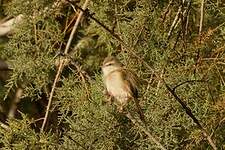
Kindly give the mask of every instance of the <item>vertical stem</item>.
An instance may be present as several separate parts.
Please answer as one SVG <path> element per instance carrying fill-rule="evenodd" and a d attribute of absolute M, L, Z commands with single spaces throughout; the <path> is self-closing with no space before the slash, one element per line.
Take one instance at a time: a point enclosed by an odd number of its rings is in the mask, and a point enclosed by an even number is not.
<path fill-rule="evenodd" d="M 199 31 L 199 35 L 201 35 L 203 23 L 204 15 L 204 0 L 202 0 L 201 3 L 201 9 L 200 12 L 201 12 L 200 16 L 201 14 L 200 19 Z"/>

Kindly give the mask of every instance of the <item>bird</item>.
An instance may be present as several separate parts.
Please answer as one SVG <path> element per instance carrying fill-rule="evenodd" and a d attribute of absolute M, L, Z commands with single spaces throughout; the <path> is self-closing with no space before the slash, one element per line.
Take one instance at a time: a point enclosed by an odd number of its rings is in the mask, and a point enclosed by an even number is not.
<path fill-rule="evenodd" d="M 123 112 L 124 108 L 131 100 L 134 100 L 138 112 L 141 120 L 145 120 L 144 115 L 141 109 L 138 99 L 138 80 L 136 75 L 125 67 L 115 56 L 109 56 L 104 59 L 102 67 L 103 77 L 103 82 L 105 86 L 106 91 L 105 94 L 109 96 L 109 98 L 110 104 L 113 98 L 119 112 Z"/>

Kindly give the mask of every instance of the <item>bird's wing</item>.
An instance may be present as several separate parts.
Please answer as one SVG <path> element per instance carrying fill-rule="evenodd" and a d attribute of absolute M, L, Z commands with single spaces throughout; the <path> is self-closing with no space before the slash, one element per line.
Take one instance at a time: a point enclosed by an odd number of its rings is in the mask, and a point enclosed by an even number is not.
<path fill-rule="evenodd" d="M 122 78 L 123 76 L 126 83 L 127 81 L 127 85 L 131 88 L 129 88 L 131 95 L 135 98 L 139 97 L 138 96 L 138 82 L 136 74 L 126 69 L 123 69 L 122 74 L 123 72 Z"/>

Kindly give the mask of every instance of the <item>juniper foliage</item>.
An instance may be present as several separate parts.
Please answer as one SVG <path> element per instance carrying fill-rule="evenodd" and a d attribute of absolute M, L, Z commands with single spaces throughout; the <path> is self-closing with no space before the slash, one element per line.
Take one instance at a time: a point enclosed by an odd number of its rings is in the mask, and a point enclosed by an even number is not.
<path fill-rule="evenodd" d="M 117 112 L 116 106 L 103 103 L 106 98 L 103 93 L 104 88 L 102 80 L 100 67 L 103 60 L 107 55 L 115 55 L 131 70 L 136 73 L 140 80 L 139 99 L 147 121 L 145 128 L 167 149 L 210 149 L 210 146 L 201 131 L 157 76 L 162 78 L 172 87 L 176 87 L 175 93 L 181 98 L 212 137 L 217 147 L 223 149 L 225 145 L 224 120 L 224 54 L 225 30 L 224 26 L 225 14 L 225 5 L 219 1 L 205 1 L 203 30 L 199 35 L 200 13 L 201 0 L 176 1 L 170 0 L 159 1 L 135 0 L 92 0 L 88 6 L 89 14 L 85 14 L 81 22 L 70 47 L 68 55 L 64 56 L 63 54 L 70 33 L 79 11 L 75 6 L 82 6 L 84 0 L 78 1 L 64 2 L 48 0 L 17 0 L 3 1 L 4 5 L 0 7 L 3 16 L 9 16 L 14 17 L 23 13 L 23 21 L 16 26 L 16 28 L 6 41 L 0 43 L 0 57 L 7 62 L 12 70 L 7 81 L 0 81 L 1 114 L 0 119 L 2 123 L 7 124 L 8 128 L 0 128 L 0 147 L 4 149 L 124 149 L 157 149 L 155 143 L 149 139 L 144 132 L 123 114 Z M 57 84 L 50 110 L 50 114 L 45 132 L 40 132 L 40 130 L 49 96 L 60 60 L 65 58 L 69 59 Z M 6 117 L 10 110 L 18 88 L 23 88 L 23 93 L 17 106 L 14 118 Z M 122 39 L 122 43 L 97 22 L 91 19 L 89 15 L 92 15 L 114 33 Z M 134 117 L 138 119 L 138 115 L 135 111 L 135 106 L 132 101 L 127 108 L 133 113 Z M 154 70 L 149 70 L 145 63 L 149 65 Z M 140 60 L 135 56 L 139 56 L 143 60 Z M 179 20 L 175 20 L 177 14 Z"/>

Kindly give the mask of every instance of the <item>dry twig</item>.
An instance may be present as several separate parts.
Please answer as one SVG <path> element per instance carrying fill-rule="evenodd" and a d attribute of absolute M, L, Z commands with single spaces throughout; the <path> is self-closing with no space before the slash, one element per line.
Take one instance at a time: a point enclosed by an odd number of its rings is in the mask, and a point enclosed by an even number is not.
<path fill-rule="evenodd" d="M 1 122 L 0 123 L 0 127 L 1 127 L 6 130 L 9 131 L 10 131 L 10 127 L 7 125 Z"/>
<path fill-rule="evenodd" d="M 143 127 L 130 113 L 131 112 L 127 112 L 126 116 L 131 120 L 134 125 L 135 125 L 148 136 L 151 140 L 152 141 L 153 141 L 160 149 L 165 150 L 167 149 L 155 138 L 154 138 L 148 130 L 145 130 L 147 129 Z"/>
<path fill-rule="evenodd" d="M 160 88 L 161 84 L 161 80 L 159 80 L 157 86 L 155 95 L 158 95 L 158 92 Z M 164 70 L 163 68 L 160 75 L 161 78 L 163 78 Z"/>
<path fill-rule="evenodd" d="M 182 9 L 181 10 L 181 6 L 180 6 L 176 15 L 173 22 L 167 35 L 169 40 L 170 37 L 172 32 L 179 21 L 179 17 Z"/>
<path fill-rule="evenodd" d="M 203 22 L 204 16 L 204 0 L 202 0 L 201 3 L 201 12 L 200 16 L 201 14 L 200 20 L 199 31 L 199 35 L 201 35 Z"/>
<path fill-rule="evenodd" d="M 170 0 L 170 1 L 165 10 L 162 16 L 162 23 L 163 21 L 163 24 L 166 19 L 166 17 L 170 10 L 169 11 L 171 4 L 172 6 L 173 0 Z"/>

